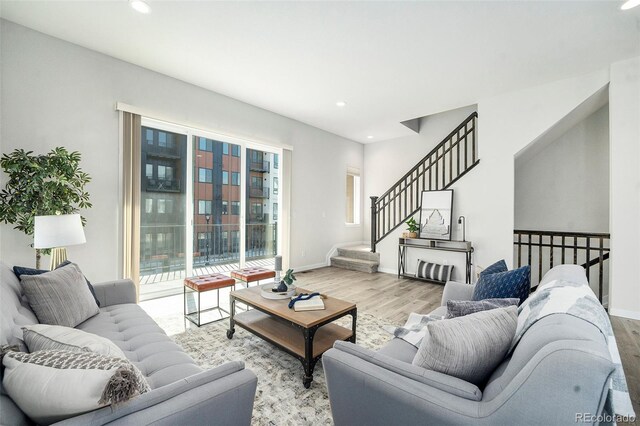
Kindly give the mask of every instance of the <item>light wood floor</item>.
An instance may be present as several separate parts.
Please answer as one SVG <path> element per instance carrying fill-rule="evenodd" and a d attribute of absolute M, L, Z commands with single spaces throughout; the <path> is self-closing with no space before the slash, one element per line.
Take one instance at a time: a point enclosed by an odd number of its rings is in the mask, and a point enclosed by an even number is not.
<path fill-rule="evenodd" d="M 380 273 L 371 274 L 329 267 L 296 273 L 298 287 L 321 292 L 356 303 L 359 312 L 372 314 L 393 324 L 400 325 L 404 323 L 411 312 L 428 313 L 440 304 L 443 286 L 409 279 L 397 279 L 395 275 Z M 640 415 L 640 321 L 636 321 L 617 317 L 610 317 L 618 345 L 636 413 Z M 141 306 L 170 334 L 182 333 L 186 328 L 193 328 L 192 324 L 182 320 L 183 297 L 181 295 L 142 302 Z M 228 300 L 228 292 L 221 291 L 220 297 L 222 302 Z"/>

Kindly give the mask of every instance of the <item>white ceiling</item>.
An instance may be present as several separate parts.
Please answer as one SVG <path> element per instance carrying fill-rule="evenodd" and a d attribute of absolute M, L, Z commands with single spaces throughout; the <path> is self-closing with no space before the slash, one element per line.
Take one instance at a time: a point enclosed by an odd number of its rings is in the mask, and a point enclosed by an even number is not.
<path fill-rule="evenodd" d="M 153 12 L 145 16 L 130 9 L 127 0 L 105 1 L 2 1 L 0 15 L 4 18 L 42 32 L 243 101 L 360 142 L 374 142 L 412 133 L 399 122 L 474 103 L 482 98 L 604 68 L 611 62 L 640 55 L 640 7 L 625 12 L 618 9 L 622 1 L 422 2 L 267 2 L 149 1 Z M 343 109 L 334 105 L 339 99 L 348 102 Z"/>

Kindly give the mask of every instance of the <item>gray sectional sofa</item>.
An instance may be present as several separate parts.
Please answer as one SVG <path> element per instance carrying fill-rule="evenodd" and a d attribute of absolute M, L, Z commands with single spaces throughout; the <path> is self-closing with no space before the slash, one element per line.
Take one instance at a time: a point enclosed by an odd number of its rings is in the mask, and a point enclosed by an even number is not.
<path fill-rule="evenodd" d="M 333 417 L 335 425 L 414 425 L 418 424 L 441 425 L 537 425 L 576 424 L 576 413 L 601 414 L 608 391 L 607 382 L 614 369 L 604 337 L 594 325 L 576 317 L 564 314 L 546 316 L 528 329 L 511 355 L 500 364 L 482 389 L 460 379 L 411 365 L 417 348 L 401 339 L 395 338 L 377 353 L 346 342 L 340 342 L 323 355 L 322 361 L 326 376 Z M 447 300 L 470 300 L 474 289 L 472 285 L 448 281 L 445 287 L 441 306 L 433 313 L 445 314 Z M 587 282 L 583 268 L 573 265 L 561 265 L 548 272 L 540 283 L 558 279 L 575 282 Z"/>
<path fill-rule="evenodd" d="M 117 281 L 94 284 L 96 295 L 101 304 L 100 313 L 81 324 L 77 328 L 109 339 L 115 343 L 145 376 L 152 390 L 125 403 L 114 410 L 109 406 L 57 423 L 61 425 L 141 425 L 145 424 L 164 425 L 194 425 L 205 424 L 228 425 L 250 425 L 257 382 L 256 374 L 244 368 L 244 362 L 231 362 L 205 372 L 176 344 L 163 331 L 135 302 L 135 288 L 130 280 Z M 1 263 L 0 308 L 1 315 L 0 344 L 21 344 L 21 326 L 38 323 L 22 293 L 19 281 L 10 268 Z M 0 425 L 24 425 L 32 423 L 5 393 L 4 389 L 0 389 Z"/>

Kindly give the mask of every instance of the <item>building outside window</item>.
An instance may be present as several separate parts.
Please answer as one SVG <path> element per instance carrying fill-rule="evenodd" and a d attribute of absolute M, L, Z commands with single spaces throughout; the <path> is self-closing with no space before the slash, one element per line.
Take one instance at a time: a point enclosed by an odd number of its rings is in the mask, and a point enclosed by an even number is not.
<path fill-rule="evenodd" d="M 234 215 L 239 215 L 240 213 L 240 202 L 238 201 L 232 201 L 231 208 L 231 214 Z"/>
<path fill-rule="evenodd" d="M 277 220 L 278 220 L 278 203 L 273 203 L 273 205 L 272 216 L 274 221 Z"/>
<path fill-rule="evenodd" d="M 273 184 L 272 188 L 273 192 L 274 195 L 278 195 L 279 186 L 279 182 L 278 177 L 274 177 L 273 180 Z"/>
<path fill-rule="evenodd" d="M 255 188 L 262 188 L 262 180 L 260 177 L 256 176 L 252 176 L 251 179 L 251 186 Z"/>
<path fill-rule="evenodd" d="M 228 202 L 227 200 L 223 200 L 222 203 L 222 215 L 228 215 Z"/>
<path fill-rule="evenodd" d="M 280 168 L 279 167 L 279 156 L 278 154 L 274 154 L 273 157 L 273 167 L 276 169 Z"/>
<path fill-rule="evenodd" d="M 145 138 L 147 142 L 147 144 L 152 145 L 153 145 L 154 141 L 153 130 L 150 129 L 146 129 L 145 134 Z"/>
<path fill-rule="evenodd" d="M 159 132 L 158 135 L 158 145 L 161 147 L 167 147 L 167 134 L 164 132 Z"/>
<path fill-rule="evenodd" d="M 149 214 L 153 212 L 153 199 L 151 198 L 147 198 L 145 201 L 145 213 L 147 213 Z"/>
<path fill-rule="evenodd" d="M 169 166 L 162 165 L 158 165 L 158 179 L 166 180 L 170 180 L 173 179 L 173 167 Z"/>
<path fill-rule="evenodd" d="M 224 170 L 222 172 L 222 184 L 227 185 L 229 184 L 229 172 Z"/>
<path fill-rule="evenodd" d="M 213 142 L 212 140 L 201 137 L 199 139 L 199 150 L 202 151 L 207 151 L 212 152 L 213 150 Z"/>
<path fill-rule="evenodd" d="M 157 202 L 157 213 L 162 214 L 166 213 L 165 212 L 165 200 L 163 199 L 158 199 Z"/>
<path fill-rule="evenodd" d="M 147 163 L 145 169 L 145 176 L 148 178 L 153 178 L 153 164 L 151 164 Z"/>
<path fill-rule="evenodd" d="M 232 172 L 232 185 L 239 186 L 240 184 L 240 173 L 238 172 Z"/>
<path fill-rule="evenodd" d="M 173 213 L 173 200 L 171 199 L 166 199 L 165 202 L 165 207 L 166 213 L 171 214 Z"/>
<path fill-rule="evenodd" d="M 229 144 L 227 143 L 222 143 L 222 147 L 223 155 L 229 155 Z"/>
<path fill-rule="evenodd" d="M 213 173 L 212 169 L 203 168 L 199 168 L 198 171 L 198 178 L 199 182 L 204 183 L 212 183 L 213 179 Z"/>
<path fill-rule="evenodd" d="M 232 145 L 232 156 L 239 157 L 240 157 L 240 146 L 238 145 Z"/>
<path fill-rule="evenodd" d="M 203 215 L 209 215 L 211 214 L 212 206 L 212 201 L 204 200 L 199 200 L 198 203 L 198 214 Z"/>

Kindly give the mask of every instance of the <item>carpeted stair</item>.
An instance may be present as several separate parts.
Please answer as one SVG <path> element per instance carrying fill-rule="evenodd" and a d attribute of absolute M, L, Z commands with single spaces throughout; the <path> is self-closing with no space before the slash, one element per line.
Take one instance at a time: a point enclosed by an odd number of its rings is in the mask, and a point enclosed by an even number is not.
<path fill-rule="evenodd" d="M 331 266 L 368 273 L 373 273 L 377 272 L 380 260 L 380 256 L 379 253 L 371 253 L 369 246 L 354 246 L 352 247 L 338 248 L 338 252 L 337 256 L 331 257 Z"/>

